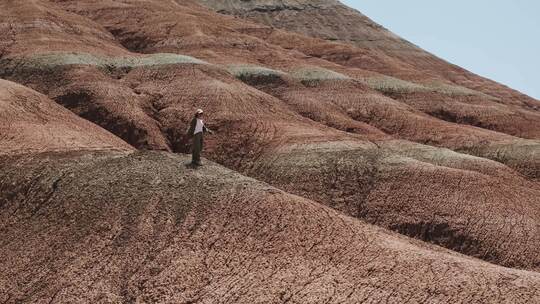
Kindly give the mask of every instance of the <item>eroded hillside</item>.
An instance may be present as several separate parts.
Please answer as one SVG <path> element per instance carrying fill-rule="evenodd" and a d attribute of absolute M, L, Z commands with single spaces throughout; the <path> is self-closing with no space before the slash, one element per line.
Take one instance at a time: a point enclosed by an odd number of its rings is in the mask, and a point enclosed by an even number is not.
<path fill-rule="evenodd" d="M 0 31 L 7 38 L 0 41 L 0 77 L 11 81 L 0 81 L 1 174 L 0 179 L 1 252 L 7 259 L 1 263 L 0 302 L 33 302 L 47 298 L 55 302 L 237 302 L 356 303 L 364 301 L 397 302 L 481 302 L 531 303 L 538 300 L 540 198 L 540 102 L 436 59 L 338 2 L 200 1 L 221 12 L 237 14 L 251 21 L 219 14 L 192 1 L 59 1 L 0 1 Z M 206 156 L 224 167 L 211 163 L 199 171 L 184 167 L 187 158 L 170 152 L 189 152 L 183 136 L 194 109 L 201 107 L 208 113 L 208 124 L 218 134 L 207 138 Z M 308 31 L 287 17 L 294 12 L 302 20 L 326 20 Z M 388 41 L 368 46 L 357 41 L 361 35 L 383 37 Z M 349 14 L 358 31 L 332 20 Z M 400 236 L 386 228 L 454 251 Z M 164 152 L 132 152 L 136 149 Z"/>
<path fill-rule="evenodd" d="M 41 141 L 37 143 L 34 132 L 20 132 L 20 124 L 2 122 L 1 147 L 25 143 L 24 150 L 2 149 L 0 157 L 0 253 L 3 258 L 0 264 L 0 300 L 4 303 L 48 302 L 52 303 L 205 302 L 238 303 L 269 302 L 333 303 L 385 299 L 389 302 L 423 301 L 488 301 L 528 303 L 539 299 L 540 277 L 537 273 L 503 268 L 395 234 L 359 221 L 307 199 L 295 196 L 212 163 L 196 170 L 187 166 L 188 157 L 162 152 L 136 152 L 104 130 L 65 111 L 41 94 L 7 81 L 2 81 L 1 102 L 3 111 L 9 109 L 10 117 L 27 119 L 24 127 L 47 130 L 39 133 Z M 59 134 L 73 135 L 77 142 L 68 141 Z M 429 288 L 437 288 L 438 294 L 431 293 Z M 491 292 L 495 287 L 500 293 Z"/>

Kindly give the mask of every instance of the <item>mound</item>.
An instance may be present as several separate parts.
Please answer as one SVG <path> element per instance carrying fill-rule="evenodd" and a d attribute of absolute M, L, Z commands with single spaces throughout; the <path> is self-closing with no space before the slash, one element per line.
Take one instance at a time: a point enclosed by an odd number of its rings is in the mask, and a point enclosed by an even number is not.
<path fill-rule="evenodd" d="M 1 1 L 0 6 L 0 17 L 2 21 L 0 25 L 0 31 L 4 37 L 0 42 L 0 58 L 4 59 L 12 54 L 31 56 L 43 53 L 70 50 L 79 50 L 96 55 L 117 55 L 125 53 L 124 49 L 117 43 L 112 35 L 101 27 L 90 20 L 75 14 L 69 13 L 46 1 Z"/>
<path fill-rule="evenodd" d="M 245 172 L 249 175 L 261 179 L 289 192 L 321 202 L 342 212 L 420 239 L 438 244 L 463 253 L 506 266 L 538 270 L 539 253 L 536 249 L 540 241 L 538 234 L 540 188 L 537 183 L 518 178 L 498 163 L 445 150 L 396 141 L 364 146 L 352 142 L 337 141 L 313 144 L 296 144 L 282 147 L 260 157 L 253 166 Z"/>
<path fill-rule="evenodd" d="M 97 150 L 110 150 L 129 151 L 134 149 L 115 136 L 87 121 L 78 117 L 68 110 L 60 106 L 45 96 L 30 89 L 14 83 L 0 79 L 0 154 L 26 153 L 50 151 Z"/>
<path fill-rule="evenodd" d="M 199 170 L 185 168 L 186 157 L 154 152 L 126 154 L 108 153 L 80 154 L 49 154 L 27 158 L 1 158 L 0 229 L 2 236 L 0 243 L 0 301 L 7 303 L 48 301 L 56 303 L 104 302 L 108 303 L 147 302 L 299 303 L 422 302 L 534 303 L 540 301 L 540 277 L 538 273 L 503 268 L 383 231 L 308 200 L 284 192 L 211 163 Z"/>
<path fill-rule="evenodd" d="M 448 148 L 456 151 L 494 160 L 506 164 L 533 179 L 540 177 L 540 154 L 533 151 L 540 151 L 540 140 L 528 140 L 483 128 L 484 122 L 479 121 L 474 117 L 480 117 L 493 122 L 494 128 L 507 128 L 519 133 L 524 132 L 535 133 L 534 128 L 528 128 L 527 120 L 522 117 L 519 123 L 515 123 L 517 114 L 500 105 L 500 115 L 496 115 L 494 107 L 487 105 L 492 111 L 484 111 L 484 106 L 471 96 L 453 97 L 431 92 L 430 88 L 413 84 L 400 86 L 400 90 L 409 90 L 423 89 L 426 93 L 392 93 L 404 97 L 395 99 L 379 95 L 370 88 L 371 84 L 361 83 L 338 77 L 330 80 L 325 77 L 317 79 L 307 77 L 298 79 L 301 83 L 290 81 L 278 86 L 246 82 L 292 106 L 294 110 L 303 116 L 337 129 L 353 133 L 372 134 L 365 126 L 372 126 L 394 137 L 434 146 Z M 459 123 L 462 119 L 480 125 L 476 127 Z M 535 123 L 540 120 L 531 115 L 529 119 Z M 382 136 L 371 136 L 372 139 L 380 140 Z M 435 116 L 443 116 L 444 120 Z M 415 96 L 414 101 L 409 96 Z"/>

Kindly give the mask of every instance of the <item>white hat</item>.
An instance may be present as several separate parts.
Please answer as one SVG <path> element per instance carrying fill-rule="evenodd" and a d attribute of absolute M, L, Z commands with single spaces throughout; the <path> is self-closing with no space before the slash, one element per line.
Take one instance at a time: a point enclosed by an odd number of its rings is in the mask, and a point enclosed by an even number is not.
<path fill-rule="evenodd" d="M 203 112 L 203 110 L 201 109 L 197 109 L 196 112 L 196 114 L 202 114 Z"/>

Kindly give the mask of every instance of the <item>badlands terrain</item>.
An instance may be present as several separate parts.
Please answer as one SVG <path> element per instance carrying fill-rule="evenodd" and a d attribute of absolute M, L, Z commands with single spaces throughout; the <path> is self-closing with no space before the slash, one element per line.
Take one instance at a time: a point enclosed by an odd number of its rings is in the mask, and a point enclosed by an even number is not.
<path fill-rule="evenodd" d="M 451 64 L 393 34 L 364 15 L 335 1 L 277 0 L 0 0 L 0 257 L 0 303 L 540 303 L 540 101 Z M 205 109 L 207 124 L 217 134 L 205 137 L 205 166 L 196 169 L 186 166 L 190 146 L 184 135 L 196 107 Z"/>

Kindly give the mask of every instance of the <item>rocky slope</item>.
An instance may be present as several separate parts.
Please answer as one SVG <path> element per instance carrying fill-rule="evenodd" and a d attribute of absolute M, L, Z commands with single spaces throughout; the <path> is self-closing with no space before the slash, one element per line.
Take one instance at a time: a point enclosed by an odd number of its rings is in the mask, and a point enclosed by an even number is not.
<path fill-rule="evenodd" d="M 278 28 L 330 41 L 335 41 L 353 45 L 364 51 L 361 57 L 357 52 L 348 50 L 336 52 L 336 46 L 326 45 L 318 47 L 318 52 L 323 52 L 325 57 L 341 62 L 346 61 L 351 65 L 359 65 L 364 66 L 368 63 L 373 68 L 405 78 L 441 77 L 459 85 L 509 99 L 521 100 L 538 109 L 540 105 L 533 99 L 499 84 L 471 73 L 457 66 L 451 64 L 427 52 L 389 31 L 382 26 L 374 22 L 362 13 L 350 8 L 335 0 L 320 0 L 316 1 L 298 0 L 199 0 L 197 1 L 221 13 L 236 15 Z M 391 62 L 398 66 L 400 70 L 387 69 L 384 63 Z M 302 43 L 295 46 L 302 48 Z"/>
<path fill-rule="evenodd" d="M 319 0 L 315 1 L 299 0 L 227 0 L 223 1 L 209 0 L 198 0 L 198 2 L 215 10 L 220 13 L 236 15 L 279 28 L 331 41 L 337 41 L 349 43 L 362 47 L 377 48 L 385 51 L 402 52 L 418 56 L 427 55 L 424 51 L 392 33 L 359 12 L 352 9 L 335 0 Z"/>

